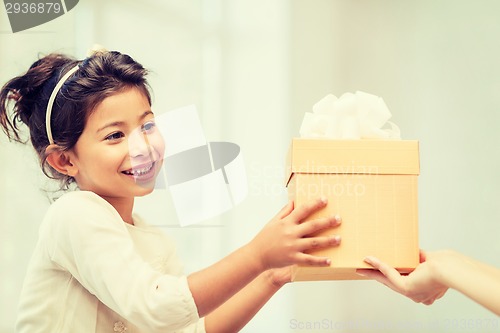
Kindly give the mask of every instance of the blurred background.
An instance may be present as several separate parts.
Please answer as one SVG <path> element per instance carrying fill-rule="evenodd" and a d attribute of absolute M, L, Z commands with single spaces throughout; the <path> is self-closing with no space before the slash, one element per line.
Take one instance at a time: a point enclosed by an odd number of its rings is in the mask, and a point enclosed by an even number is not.
<path fill-rule="evenodd" d="M 154 91 L 153 109 L 157 114 L 190 104 L 196 104 L 208 141 L 232 141 L 241 147 L 248 178 L 249 194 L 243 203 L 218 217 L 194 226 L 180 228 L 167 190 L 159 190 L 137 202 L 137 211 L 162 228 L 175 239 L 187 273 L 203 268 L 250 240 L 287 201 L 284 185 L 284 160 L 291 138 L 297 136 L 303 114 L 328 93 L 339 96 L 345 92 L 365 91 L 382 97 L 393 114 L 392 121 L 399 125 L 403 138 L 420 140 L 421 173 L 419 180 L 419 235 L 421 248 L 428 250 L 452 248 L 495 266 L 500 266 L 500 92 L 500 2 L 493 0 L 467 1 L 445 0 L 314 0 L 186 0 L 182 1 L 80 0 L 79 4 L 64 16 L 32 29 L 12 34 L 4 8 L 0 10 L 0 81 L 2 85 L 9 79 L 23 72 L 42 54 L 58 51 L 82 58 L 93 44 L 98 43 L 109 49 L 127 53 L 151 70 L 150 81 Z M 415 303 L 372 281 L 325 281 L 293 283 L 286 286 L 261 310 L 243 332 L 499 332 L 499 318 L 453 290 L 431 307 Z M 37 229 L 48 206 L 47 191 L 51 185 L 43 176 L 31 147 L 8 142 L 3 134 L 0 143 L 0 333 L 13 333 L 17 304 L 23 277 L 37 238 Z"/>

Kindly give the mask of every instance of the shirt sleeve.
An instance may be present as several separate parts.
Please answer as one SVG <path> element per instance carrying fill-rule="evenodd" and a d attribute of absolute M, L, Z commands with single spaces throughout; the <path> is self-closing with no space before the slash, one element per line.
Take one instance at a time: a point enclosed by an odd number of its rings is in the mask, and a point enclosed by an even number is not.
<path fill-rule="evenodd" d="M 197 310 L 185 276 L 180 277 L 162 274 L 156 271 L 135 252 L 134 246 L 124 223 L 115 209 L 103 199 L 92 193 L 82 191 L 65 195 L 56 201 L 48 212 L 49 225 L 47 229 L 47 248 L 52 261 L 62 269 L 66 270 L 103 303 L 138 327 L 144 328 L 151 332 L 177 331 L 200 322 Z"/>

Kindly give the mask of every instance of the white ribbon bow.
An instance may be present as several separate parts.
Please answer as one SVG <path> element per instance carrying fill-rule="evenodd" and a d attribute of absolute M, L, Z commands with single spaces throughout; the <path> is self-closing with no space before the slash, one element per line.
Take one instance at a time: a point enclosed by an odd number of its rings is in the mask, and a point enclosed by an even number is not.
<path fill-rule="evenodd" d="M 355 93 L 345 93 L 339 98 L 331 94 L 327 95 L 313 106 L 313 112 L 307 112 L 304 117 L 300 130 L 301 137 L 306 138 L 354 139 L 401 139 L 399 127 L 395 124 L 388 121 L 392 116 L 383 99 L 377 96 L 363 92 L 358 91 Z M 387 125 L 389 128 L 382 128 Z"/>

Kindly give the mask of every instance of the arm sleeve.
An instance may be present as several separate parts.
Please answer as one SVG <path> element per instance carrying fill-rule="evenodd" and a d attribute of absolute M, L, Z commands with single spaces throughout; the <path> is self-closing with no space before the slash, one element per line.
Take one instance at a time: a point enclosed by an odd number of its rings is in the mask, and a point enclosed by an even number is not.
<path fill-rule="evenodd" d="M 162 332 L 182 329 L 199 321 L 197 310 L 185 276 L 178 277 L 162 274 L 156 271 L 135 252 L 134 246 L 124 223 L 114 208 L 101 198 L 90 192 L 76 192 L 71 196 L 67 195 L 60 198 L 49 211 L 51 223 L 48 229 L 50 241 L 48 245 L 49 254 L 53 262 L 76 278 L 88 291 L 109 307 L 138 327 L 143 327 L 153 332 Z"/>

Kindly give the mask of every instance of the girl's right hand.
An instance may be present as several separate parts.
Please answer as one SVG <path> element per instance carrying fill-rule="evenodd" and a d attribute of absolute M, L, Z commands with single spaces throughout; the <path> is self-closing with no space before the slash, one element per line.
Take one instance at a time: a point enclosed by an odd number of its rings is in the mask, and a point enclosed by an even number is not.
<path fill-rule="evenodd" d="M 309 220 L 307 218 L 313 213 L 325 207 L 327 203 L 327 199 L 320 199 L 295 208 L 293 200 L 289 202 L 257 235 L 248 245 L 252 248 L 253 253 L 256 253 L 262 270 L 287 266 L 297 264 L 311 266 L 330 266 L 330 258 L 320 257 L 305 253 L 309 250 L 335 246 L 340 244 L 340 236 L 314 236 L 315 233 L 321 230 L 338 226 L 341 222 L 341 218 L 337 216 L 326 217 Z"/>

